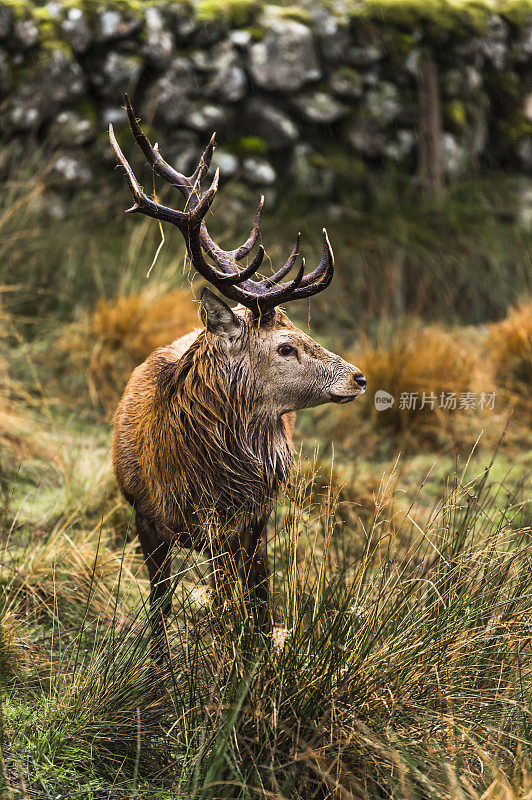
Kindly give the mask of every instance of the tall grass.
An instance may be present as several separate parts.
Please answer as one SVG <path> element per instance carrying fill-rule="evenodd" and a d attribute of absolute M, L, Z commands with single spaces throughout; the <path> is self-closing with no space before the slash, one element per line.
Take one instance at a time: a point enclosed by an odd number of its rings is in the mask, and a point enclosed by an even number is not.
<path fill-rule="evenodd" d="M 177 574 L 185 590 L 176 594 L 163 667 L 154 667 L 149 658 L 149 627 L 144 606 L 123 608 L 123 589 L 128 582 L 118 566 L 112 617 L 99 611 L 97 572 L 74 630 L 67 629 L 58 597 L 54 627 L 47 637 L 48 663 L 27 668 L 25 679 L 8 687 L 5 705 L 9 768 L 21 771 L 25 785 L 87 797 L 113 790 L 115 797 L 257 798 L 485 797 L 513 784 L 516 796 L 524 796 L 529 779 L 530 699 L 531 530 L 521 494 L 490 483 L 489 467 L 478 477 L 469 478 L 466 471 L 452 477 L 424 527 L 417 524 L 415 504 L 399 519 L 378 498 L 371 526 L 359 532 L 364 545 L 355 559 L 337 521 L 334 495 L 317 495 L 313 481 L 296 479 L 275 520 L 274 601 L 284 619 L 271 638 L 259 632 L 237 593 L 230 608 L 199 608 L 190 601 L 195 582 L 188 555 L 178 562 Z M 9 607 L 14 583 L 4 588 L 4 604 Z M 15 752 L 25 752 L 24 764 L 17 763 Z"/>

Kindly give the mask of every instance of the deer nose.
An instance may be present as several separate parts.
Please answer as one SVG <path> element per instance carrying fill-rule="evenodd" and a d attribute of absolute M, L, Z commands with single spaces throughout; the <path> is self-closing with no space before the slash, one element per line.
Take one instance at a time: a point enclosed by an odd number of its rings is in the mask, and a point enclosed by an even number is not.
<path fill-rule="evenodd" d="M 365 377 L 362 373 L 359 374 L 354 376 L 354 380 L 357 385 L 360 389 L 365 390 L 365 389 L 367 385 L 367 381 Z"/>

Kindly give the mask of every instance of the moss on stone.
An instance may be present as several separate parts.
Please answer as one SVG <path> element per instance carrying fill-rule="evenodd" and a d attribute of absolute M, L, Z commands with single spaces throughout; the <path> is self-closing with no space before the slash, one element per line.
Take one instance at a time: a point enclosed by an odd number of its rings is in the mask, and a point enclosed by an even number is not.
<path fill-rule="evenodd" d="M 261 5 L 259 0 L 199 0 L 195 7 L 197 18 L 203 22 L 211 22 L 219 20 L 225 21 L 233 27 L 242 27 L 251 23 L 254 19 L 260 10 Z"/>
<path fill-rule="evenodd" d="M 501 123 L 500 128 L 503 139 L 506 145 L 513 148 L 522 141 L 532 138 L 532 124 L 527 120 L 522 112 L 516 112 L 508 119 Z"/>
<path fill-rule="evenodd" d="M 444 127 L 453 132 L 460 133 L 466 128 L 467 122 L 467 114 L 466 105 L 463 100 L 455 99 L 444 104 L 443 111 Z"/>
<path fill-rule="evenodd" d="M 421 24 L 429 30 L 430 35 L 437 39 L 451 32 L 464 34 L 464 26 L 478 32 L 484 31 L 489 18 L 497 13 L 517 25 L 524 25 L 529 17 L 532 10 L 531 0 L 366 0 L 362 3 L 353 0 L 350 9 L 351 16 L 365 18 L 372 17 L 378 22 L 388 25 L 396 25 L 402 28 L 414 28 Z"/>
<path fill-rule="evenodd" d="M 309 13 L 306 9 L 296 6 L 279 6 L 277 9 L 277 16 L 281 18 L 296 21 L 306 25 L 311 24 L 311 17 Z"/>
<path fill-rule="evenodd" d="M 524 25 L 532 12 L 532 0 L 347 0 L 347 10 L 352 17 L 381 24 L 397 26 L 400 30 L 390 38 L 392 49 L 396 49 L 398 57 L 408 46 L 405 30 L 423 27 L 430 38 L 438 39 L 450 32 L 464 35 L 464 27 L 477 31 L 483 31 L 490 16 L 497 13 L 517 26 Z M 198 19 L 205 21 L 223 20 L 235 27 L 247 26 L 266 8 L 274 10 L 276 15 L 308 24 L 312 21 L 306 8 L 290 5 L 275 5 L 262 0 L 194 0 L 172 0 L 193 7 Z M 90 18 L 106 10 L 113 10 L 130 17 L 143 17 L 147 7 L 162 5 L 161 0 L 62 0 L 62 9 L 79 8 Z M 2 0 L 3 4 L 13 9 L 16 19 L 34 18 L 39 24 L 49 12 L 31 0 Z M 329 0 L 317 0 L 333 14 L 336 10 Z"/>
<path fill-rule="evenodd" d="M 265 141 L 261 137 L 255 136 L 250 136 L 248 137 L 242 137 L 232 144 L 229 149 L 238 156 L 242 157 L 254 155 L 265 155 L 268 151 L 268 147 Z"/>

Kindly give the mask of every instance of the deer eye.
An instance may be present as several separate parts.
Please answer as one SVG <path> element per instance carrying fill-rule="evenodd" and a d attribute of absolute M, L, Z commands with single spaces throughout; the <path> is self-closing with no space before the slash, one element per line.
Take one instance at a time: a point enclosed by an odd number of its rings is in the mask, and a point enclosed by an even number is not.
<path fill-rule="evenodd" d="M 287 356 L 294 355 L 297 353 L 296 352 L 295 348 L 288 344 L 283 344 L 278 347 L 278 353 L 282 356 Z"/>

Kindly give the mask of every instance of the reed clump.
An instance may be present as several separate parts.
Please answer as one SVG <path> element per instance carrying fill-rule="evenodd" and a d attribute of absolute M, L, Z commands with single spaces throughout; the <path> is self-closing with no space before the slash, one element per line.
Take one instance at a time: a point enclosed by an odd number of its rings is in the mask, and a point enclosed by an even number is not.
<path fill-rule="evenodd" d="M 156 348 L 168 344 L 198 326 L 197 312 L 189 290 L 179 289 L 164 292 L 159 288 L 150 287 L 139 292 L 107 299 L 101 298 L 92 310 L 77 321 L 66 327 L 60 335 L 55 345 L 56 373 L 60 379 L 77 375 L 82 378 L 81 385 L 90 396 L 93 406 L 110 414 L 114 409 L 133 370 Z"/>
<path fill-rule="evenodd" d="M 510 309 L 505 319 L 489 326 L 487 341 L 488 356 L 492 360 L 495 378 L 499 387 L 522 408 L 527 408 L 530 414 L 532 410 L 532 404 L 530 398 L 530 388 L 532 384 L 532 301 L 528 301 Z"/>
<path fill-rule="evenodd" d="M 411 323 L 396 330 L 383 341 L 373 344 L 366 341 L 353 357 L 367 376 L 370 389 L 359 404 L 358 412 L 374 429 L 401 436 L 406 443 L 418 445 L 442 445 L 456 440 L 466 421 L 470 422 L 477 417 L 479 396 L 491 386 L 491 381 L 486 378 L 487 368 L 482 362 L 478 348 L 467 344 L 463 336 L 454 335 L 439 326 L 423 326 Z M 391 395 L 394 403 L 379 411 L 375 405 L 375 393 L 381 390 Z"/>

